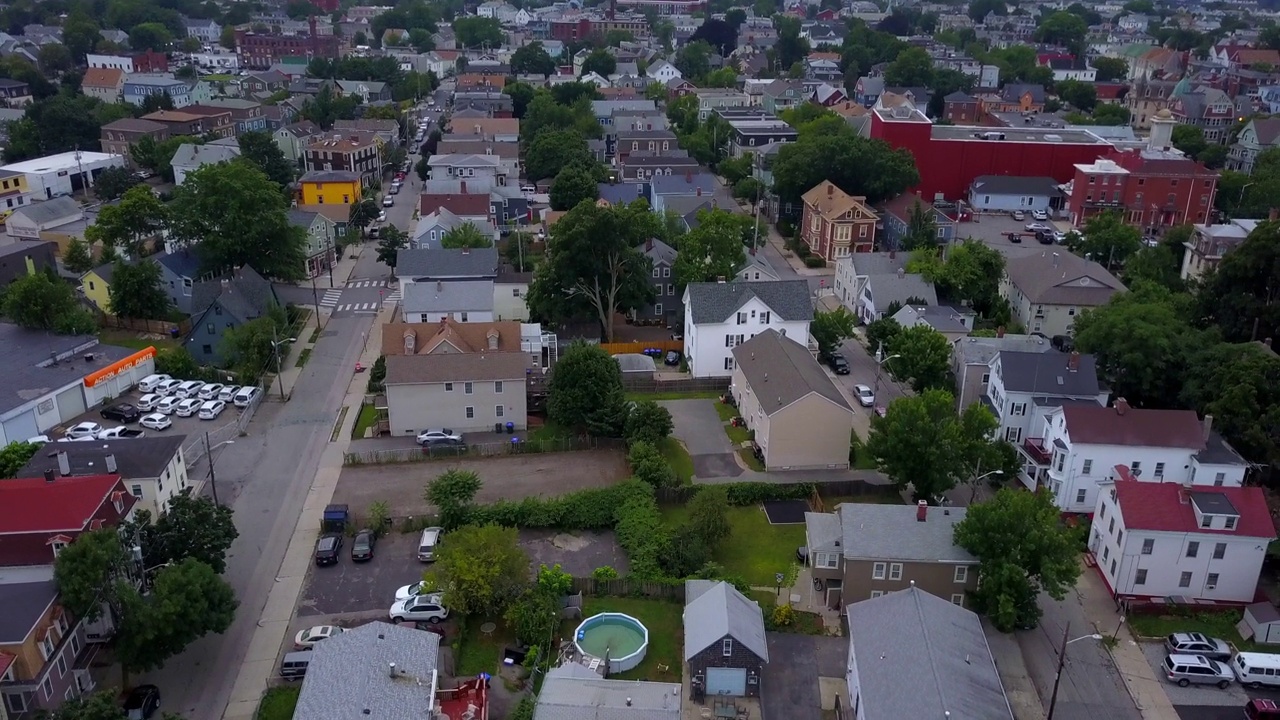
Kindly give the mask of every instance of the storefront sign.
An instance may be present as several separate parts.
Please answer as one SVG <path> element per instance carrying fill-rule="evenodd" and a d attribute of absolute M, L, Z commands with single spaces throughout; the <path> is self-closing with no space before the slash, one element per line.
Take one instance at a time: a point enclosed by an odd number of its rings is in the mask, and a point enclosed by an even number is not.
<path fill-rule="evenodd" d="M 148 360 L 154 358 L 157 350 L 153 347 L 149 347 L 84 377 L 84 384 L 86 388 L 93 388 L 100 384 L 107 382 L 118 375 L 129 371 Z"/>

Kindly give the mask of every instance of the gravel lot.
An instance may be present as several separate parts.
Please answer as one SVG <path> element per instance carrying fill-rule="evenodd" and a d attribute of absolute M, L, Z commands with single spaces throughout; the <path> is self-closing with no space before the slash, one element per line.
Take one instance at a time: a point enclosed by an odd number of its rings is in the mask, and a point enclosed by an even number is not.
<path fill-rule="evenodd" d="M 1235 683 L 1223 690 L 1213 686 L 1201 686 L 1193 685 L 1183 688 L 1164 680 L 1164 672 L 1161 666 L 1167 652 L 1162 643 L 1142 643 L 1142 650 L 1155 672 L 1171 703 L 1176 706 L 1233 706 L 1240 709 L 1249 699 L 1243 687 Z"/>

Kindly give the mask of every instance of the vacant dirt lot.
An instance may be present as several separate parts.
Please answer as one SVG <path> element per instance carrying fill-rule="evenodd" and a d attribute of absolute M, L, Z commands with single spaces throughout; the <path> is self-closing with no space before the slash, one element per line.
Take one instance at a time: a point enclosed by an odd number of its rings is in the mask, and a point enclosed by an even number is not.
<path fill-rule="evenodd" d="M 363 515 L 372 502 L 385 501 L 390 505 L 392 516 L 399 517 L 423 515 L 431 510 L 422 496 L 428 481 L 449 470 L 457 468 L 476 472 L 484 483 L 476 499 L 480 503 L 490 503 L 501 499 L 516 500 L 534 496 L 557 496 L 581 489 L 614 484 L 627 476 L 624 454 L 614 449 L 567 453 L 535 454 L 493 458 L 471 458 L 455 461 L 447 460 L 344 468 L 334 493 L 332 503 L 348 504 L 354 514 Z"/>

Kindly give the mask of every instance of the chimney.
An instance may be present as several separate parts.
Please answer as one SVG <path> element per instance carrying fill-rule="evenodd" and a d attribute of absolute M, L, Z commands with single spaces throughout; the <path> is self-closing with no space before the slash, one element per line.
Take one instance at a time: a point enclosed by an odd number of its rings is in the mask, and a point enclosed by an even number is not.
<path fill-rule="evenodd" d="M 411 355 L 415 354 L 416 340 L 416 334 L 411 330 L 409 330 L 404 333 L 404 355 Z"/>
<path fill-rule="evenodd" d="M 1005 336 L 1006 330 L 1005 326 L 1001 325 L 996 330 L 997 338 L 1002 338 Z"/>
<path fill-rule="evenodd" d="M 437 283 L 437 292 L 441 292 L 442 290 L 442 281 L 438 280 Z"/>
<path fill-rule="evenodd" d="M 44 471 L 44 476 L 46 483 L 54 483 L 56 475 L 54 470 L 49 469 Z"/>
<path fill-rule="evenodd" d="M 60 475 L 65 477 L 71 475 L 68 455 L 66 451 L 57 451 L 57 459 Z"/>
<path fill-rule="evenodd" d="M 1124 416 L 1131 407 L 1125 398 L 1121 397 L 1115 400 L 1114 404 L 1114 408 L 1118 416 Z"/>
<path fill-rule="evenodd" d="M 917 522 L 925 522 L 927 519 L 928 502 L 924 500 L 919 500 L 917 503 Z"/>
<path fill-rule="evenodd" d="M 696 188 L 696 196 L 701 198 L 702 194 L 702 189 L 703 188 L 700 187 Z"/>
<path fill-rule="evenodd" d="M 1213 414 L 1206 414 L 1203 421 L 1203 436 L 1206 444 L 1211 434 L 1214 418 Z"/>
<path fill-rule="evenodd" d="M 389 676 L 393 678 L 396 676 L 396 663 L 392 662 L 389 665 Z"/>
<path fill-rule="evenodd" d="M 467 189 L 465 180 L 460 182 L 460 194 L 466 195 Z"/>
<path fill-rule="evenodd" d="M 653 237 L 646 240 L 645 250 L 648 252 L 652 251 L 653 247 Z"/>
<path fill-rule="evenodd" d="M 117 462 L 114 454 L 108 454 L 105 459 L 105 465 L 107 473 L 113 474 L 117 472 Z"/>
<path fill-rule="evenodd" d="M 827 194 L 828 198 L 832 198 L 834 191 L 834 185 L 828 182 L 827 189 Z"/>
<path fill-rule="evenodd" d="M 1078 371 L 1080 358 L 1080 352 L 1072 352 L 1069 357 L 1068 364 L 1068 370 L 1073 373 Z"/>

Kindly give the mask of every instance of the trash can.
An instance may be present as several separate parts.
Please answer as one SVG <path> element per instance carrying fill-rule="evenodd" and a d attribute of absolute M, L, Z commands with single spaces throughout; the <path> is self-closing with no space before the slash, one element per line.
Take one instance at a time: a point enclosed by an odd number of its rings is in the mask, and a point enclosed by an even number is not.
<path fill-rule="evenodd" d="M 514 422 L 506 422 L 506 431 L 508 435 L 514 435 Z"/>
<path fill-rule="evenodd" d="M 503 424 L 500 422 L 495 422 L 495 428 L 494 432 L 500 434 L 502 433 L 503 428 Z"/>

